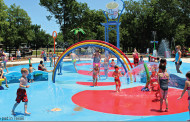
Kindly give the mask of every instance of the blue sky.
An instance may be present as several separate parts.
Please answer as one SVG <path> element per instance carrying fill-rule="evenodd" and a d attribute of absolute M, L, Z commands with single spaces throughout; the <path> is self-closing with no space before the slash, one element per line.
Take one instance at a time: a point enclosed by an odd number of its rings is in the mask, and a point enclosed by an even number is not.
<path fill-rule="evenodd" d="M 57 25 L 54 18 L 50 21 L 47 20 L 46 16 L 50 15 L 50 14 L 45 8 L 40 6 L 39 3 L 40 0 L 4 0 L 5 4 L 9 7 L 11 7 L 9 6 L 15 3 L 18 7 L 19 6 L 27 12 L 31 19 L 32 23 L 32 24 L 36 24 L 41 25 L 41 28 L 47 32 L 47 33 L 52 34 L 53 31 L 57 31 L 58 32 L 60 31 L 58 23 Z M 114 0 L 77 0 L 78 2 L 82 2 L 82 3 L 86 2 L 90 8 L 91 9 L 99 9 L 106 10 L 105 5 L 106 7 L 106 4 L 113 1 Z M 120 0 L 118 0 L 117 1 L 120 5 L 120 9 L 122 4 Z"/>

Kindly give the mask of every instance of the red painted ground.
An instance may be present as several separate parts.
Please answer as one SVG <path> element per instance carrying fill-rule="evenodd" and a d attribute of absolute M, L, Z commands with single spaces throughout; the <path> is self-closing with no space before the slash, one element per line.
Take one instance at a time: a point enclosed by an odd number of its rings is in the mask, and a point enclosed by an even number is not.
<path fill-rule="evenodd" d="M 79 63 L 81 64 L 77 64 L 77 66 L 81 66 L 88 65 L 92 65 L 92 63 Z M 130 63 L 133 65 L 134 65 L 134 63 Z"/>
<path fill-rule="evenodd" d="M 92 65 L 92 63 L 91 63 L 82 63 L 78 64 L 75 65 L 79 66 L 90 65 Z"/>
<path fill-rule="evenodd" d="M 115 70 L 115 68 L 113 67 L 109 67 L 109 70 Z M 101 67 L 100 70 L 104 70 L 104 67 Z M 122 69 L 121 66 L 120 69 Z M 89 68 L 92 69 L 94 68 Z"/>
<path fill-rule="evenodd" d="M 115 82 L 99 82 L 98 81 L 97 86 L 106 86 L 115 85 Z M 76 82 L 77 84 L 89 86 L 93 86 L 93 83 L 91 82 Z"/>
<path fill-rule="evenodd" d="M 72 101 L 76 104 L 87 109 L 88 109 L 100 112 L 113 114 L 128 115 L 142 116 L 159 115 L 163 115 L 174 114 L 188 111 L 188 107 L 187 92 L 181 100 L 177 100 L 177 99 L 181 94 L 182 90 L 171 88 L 169 89 L 168 94 L 169 108 L 169 112 L 158 112 L 159 108 L 160 102 L 155 100 L 154 92 L 141 92 L 142 85 L 138 87 L 123 89 L 120 93 L 116 93 L 114 90 L 88 90 L 80 92 L 76 94 L 72 97 Z M 165 106 L 163 106 L 163 107 L 165 111 Z"/>

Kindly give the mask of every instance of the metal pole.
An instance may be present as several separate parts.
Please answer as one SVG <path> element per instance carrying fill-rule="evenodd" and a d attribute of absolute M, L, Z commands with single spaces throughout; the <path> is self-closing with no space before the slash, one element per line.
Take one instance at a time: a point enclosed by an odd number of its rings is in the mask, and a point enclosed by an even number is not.
<path fill-rule="evenodd" d="M 107 29 L 105 25 L 105 42 L 107 42 L 107 35 L 106 37 L 107 33 Z"/>
<path fill-rule="evenodd" d="M 107 41 L 109 44 L 109 24 L 107 27 Z"/>
<path fill-rule="evenodd" d="M 120 38 L 119 33 L 119 23 L 117 23 L 117 48 L 121 49 L 120 48 L 120 43 L 119 36 Z"/>

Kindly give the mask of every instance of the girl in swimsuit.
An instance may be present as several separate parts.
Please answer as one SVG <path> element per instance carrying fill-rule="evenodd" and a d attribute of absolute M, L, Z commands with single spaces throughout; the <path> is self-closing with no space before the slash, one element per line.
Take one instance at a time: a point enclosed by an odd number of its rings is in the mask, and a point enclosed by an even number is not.
<path fill-rule="evenodd" d="M 76 60 L 77 56 L 74 52 L 73 50 L 72 53 L 70 55 L 71 58 L 75 69 L 77 73 L 76 63 Z M 78 56 L 78 58 L 79 58 L 79 57 Z"/>
<path fill-rule="evenodd" d="M 175 62 L 177 73 L 181 73 L 182 75 L 182 73 L 179 68 L 180 68 L 180 67 L 182 63 L 181 56 L 182 54 L 180 50 L 181 48 L 182 47 L 178 45 L 177 47 L 176 45 L 176 51 L 175 60 L 172 62 L 176 61 Z"/>
<path fill-rule="evenodd" d="M 166 70 L 166 66 L 163 64 L 162 63 L 159 67 L 159 70 L 160 68 L 162 72 L 160 73 L 158 73 L 158 83 L 160 87 L 159 90 L 160 88 L 160 112 L 162 112 L 163 99 L 164 101 L 165 99 L 166 108 L 165 112 L 168 112 L 168 102 L 167 97 L 168 89 L 169 75 L 165 70 Z"/>
<path fill-rule="evenodd" d="M 5 68 L 7 71 L 8 74 L 8 70 L 6 66 L 7 60 L 7 56 L 4 52 L 4 50 L 2 50 L 2 58 L 4 66 L 4 70 Z"/>
<path fill-rule="evenodd" d="M 184 90 L 183 90 L 181 95 L 178 99 L 178 100 L 182 98 L 186 90 L 188 91 L 188 97 L 189 107 L 188 105 L 189 112 L 190 114 L 190 71 L 186 73 L 186 75 L 187 81 L 185 81 L 185 85 Z M 190 121 L 189 119 L 188 121 Z"/>
<path fill-rule="evenodd" d="M 99 73 L 99 67 L 97 63 L 94 68 L 91 72 L 87 73 L 90 74 L 92 72 L 93 72 L 93 76 L 92 74 L 93 78 L 93 86 L 97 86 L 98 77 Z"/>
<path fill-rule="evenodd" d="M 121 83 L 119 77 L 122 76 L 121 72 L 119 70 L 119 66 L 116 65 L 114 68 L 115 68 L 115 70 L 112 75 L 114 78 L 116 86 L 116 92 L 120 92 L 121 90 L 120 91 Z"/>
<path fill-rule="evenodd" d="M 137 51 L 135 47 L 134 49 L 133 55 L 134 61 L 134 67 L 136 67 L 138 65 L 139 61 L 139 56 L 138 58 L 139 53 Z"/>
<path fill-rule="evenodd" d="M 4 79 L 6 83 L 5 87 L 6 86 L 8 88 L 9 88 L 7 84 L 7 79 L 4 75 L 4 73 L 1 63 L 0 64 L 0 79 Z"/>

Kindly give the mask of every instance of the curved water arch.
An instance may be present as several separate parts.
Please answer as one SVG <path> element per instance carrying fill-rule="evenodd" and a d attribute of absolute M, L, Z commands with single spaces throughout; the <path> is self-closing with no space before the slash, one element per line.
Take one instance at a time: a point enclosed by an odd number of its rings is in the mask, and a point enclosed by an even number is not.
<path fill-rule="evenodd" d="M 106 45 L 103 45 L 103 46 L 92 44 L 84 43 L 84 44 L 79 46 L 77 45 L 74 47 L 73 45 L 72 48 L 68 50 L 63 52 L 63 53 L 58 60 L 54 69 L 52 79 L 54 84 L 55 82 L 55 78 L 57 70 L 59 65 L 66 55 L 67 55 L 74 50 L 76 50 L 76 49 L 88 46 L 92 46 L 101 48 L 106 50 L 113 54 L 114 56 L 118 58 L 118 59 L 121 63 L 125 70 L 126 73 L 127 71 L 126 66 L 124 64 L 121 60 L 120 57 L 122 56 L 120 54 L 118 55 L 111 50 L 117 51 L 111 48 L 112 49 L 108 49 L 111 47 L 106 48 L 108 47 L 102 47 Z"/>

